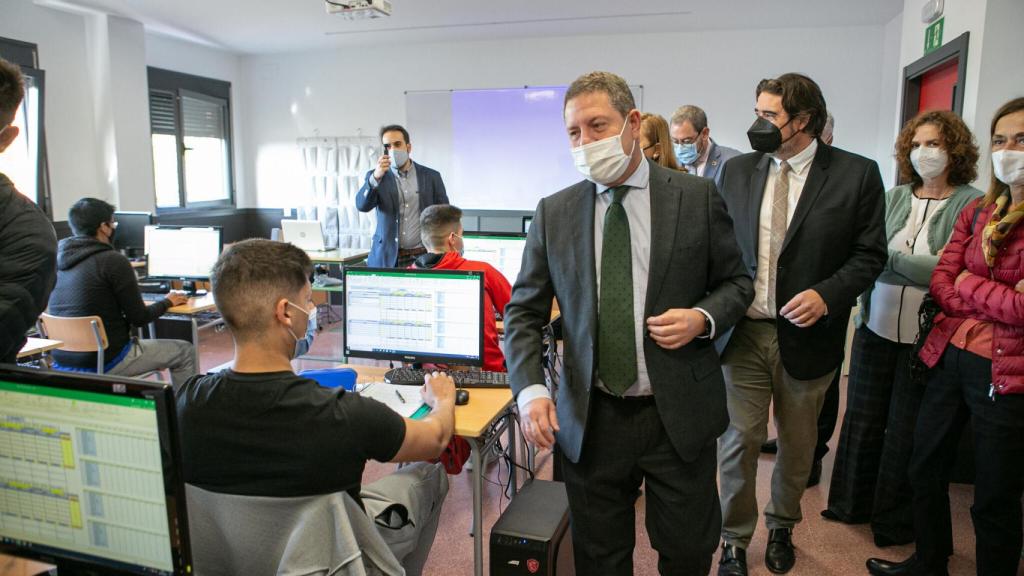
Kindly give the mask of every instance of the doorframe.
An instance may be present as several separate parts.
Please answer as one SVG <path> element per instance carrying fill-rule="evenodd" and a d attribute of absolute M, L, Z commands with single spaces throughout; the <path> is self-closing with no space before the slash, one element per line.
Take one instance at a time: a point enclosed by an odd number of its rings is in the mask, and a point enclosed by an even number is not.
<path fill-rule="evenodd" d="M 945 64 L 953 58 L 958 58 L 957 69 L 957 80 L 954 89 L 953 110 L 958 116 L 962 116 L 964 98 L 969 39 L 970 32 L 966 32 L 904 68 L 900 126 L 904 125 L 918 113 L 917 107 L 920 99 L 920 90 L 923 77 L 926 73 Z"/>

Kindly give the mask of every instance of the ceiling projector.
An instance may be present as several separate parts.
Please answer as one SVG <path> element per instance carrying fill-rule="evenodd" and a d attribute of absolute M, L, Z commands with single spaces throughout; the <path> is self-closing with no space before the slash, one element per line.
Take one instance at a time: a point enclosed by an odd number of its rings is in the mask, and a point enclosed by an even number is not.
<path fill-rule="evenodd" d="M 328 14 L 338 14 L 347 19 L 352 20 L 358 20 L 378 18 L 390 16 L 392 11 L 392 6 L 390 0 L 325 0 L 326 10 Z"/>

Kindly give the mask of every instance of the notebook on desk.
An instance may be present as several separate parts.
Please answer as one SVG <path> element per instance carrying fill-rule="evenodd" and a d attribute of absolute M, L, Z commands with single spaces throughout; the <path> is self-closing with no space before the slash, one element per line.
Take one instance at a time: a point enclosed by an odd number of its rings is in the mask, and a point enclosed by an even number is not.
<path fill-rule="evenodd" d="M 429 406 L 422 401 L 419 390 L 404 386 L 394 385 L 382 382 L 372 382 L 360 389 L 359 394 L 365 397 L 374 399 L 381 402 L 403 417 L 415 419 L 421 418 L 431 411 Z"/>

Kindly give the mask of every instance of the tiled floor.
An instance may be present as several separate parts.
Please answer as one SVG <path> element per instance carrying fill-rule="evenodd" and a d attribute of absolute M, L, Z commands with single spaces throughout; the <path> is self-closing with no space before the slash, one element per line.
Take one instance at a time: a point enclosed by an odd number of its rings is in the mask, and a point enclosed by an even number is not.
<path fill-rule="evenodd" d="M 912 545 L 881 550 L 873 545 L 870 531 L 866 525 L 850 526 L 824 521 L 819 514 L 825 504 L 832 465 L 832 451 L 825 457 L 822 484 L 806 492 L 802 501 L 804 520 L 794 532 L 798 561 L 791 575 L 796 576 L 867 574 L 864 563 L 871 556 L 901 559 L 912 553 Z M 467 472 L 451 478 L 449 495 L 444 506 L 441 522 L 425 573 L 431 576 L 454 576 L 473 574 L 472 539 L 469 535 L 471 515 L 471 490 Z M 973 486 L 953 485 L 950 496 L 954 520 L 955 555 L 950 564 L 950 574 L 964 576 L 976 573 L 974 558 L 974 537 L 970 519 L 969 507 L 973 496 Z M 507 484 L 508 472 L 504 466 L 492 465 L 488 470 L 484 499 L 484 516 L 485 536 L 508 502 L 498 484 Z M 634 553 L 635 573 L 639 575 L 656 575 L 657 555 L 651 548 L 644 529 L 644 499 L 642 495 L 637 504 L 637 545 Z M 203 370 L 229 361 L 233 352 L 229 334 L 209 332 L 202 335 L 201 356 Z M 762 524 L 756 532 L 748 554 L 751 575 L 770 575 L 762 563 L 767 533 Z M 318 335 L 311 354 L 340 357 L 341 344 L 336 326 Z M 761 455 L 758 472 L 758 497 L 762 507 L 767 498 L 773 457 Z M 538 455 L 538 477 L 551 479 L 551 454 L 546 452 Z M 370 463 L 365 478 L 370 481 L 392 470 L 394 465 Z M 20 573 L 23 568 L 0 559 L 0 576 Z M 323 362 L 299 361 L 296 368 L 325 367 Z M 839 432 L 830 443 L 834 451 Z"/>

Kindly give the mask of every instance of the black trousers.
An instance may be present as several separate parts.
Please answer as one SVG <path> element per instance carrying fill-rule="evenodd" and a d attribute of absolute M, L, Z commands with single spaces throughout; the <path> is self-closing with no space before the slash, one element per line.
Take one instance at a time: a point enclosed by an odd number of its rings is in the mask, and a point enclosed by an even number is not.
<path fill-rule="evenodd" d="M 974 429 L 976 473 L 974 502 L 971 511 L 976 537 L 977 573 L 987 576 L 1016 576 L 1021 559 L 1022 539 L 1021 497 L 1024 492 L 1024 394 L 989 396 L 991 377 L 991 361 L 949 345 L 937 369 L 930 374 L 923 396 L 914 438 L 914 448 L 909 472 L 913 493 L 914 523 L 918 557 L 933 571 L 944 568 L 952 551 L 952 529 L 949 507 L 948 486 L 958 441 L 965 424 L 969 418 Z"/>
<path fill-rule="evenodd" d="M 615 398 L 594 389 L 581 460 L 575 464 L 563 457 L 563 472 L 570 506 L 576 574 L 597 576 L 612 575 L 631 576 L 633 572 L 633 551 L 635 544 L 635 504 L 641 483 L 645 482 L 646 526 L 653 548 L 659 553 L 659 574 L 678 576 L 707 576 L 721 531 L 721 512 L 716 481 L 716 443 L 710 441 L 694 462 L 683 462 L 671 444 L 652 398 L 643 399 Z"/>
<path fill-rule="evenodd" d="M 913 438 L 923 387 L 910 378 L 911 345 L 895 343 L 876 334 L 867 327 L 861 327 L 854 334 L 847 402 L 828 498 L 828 509 L 847 522 L 856 523 L 871 521 L 873 532 L 897 542 L 910 542 L 913 538 L 912 495 L 907 472 L 913 448 Z"/>

